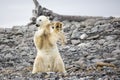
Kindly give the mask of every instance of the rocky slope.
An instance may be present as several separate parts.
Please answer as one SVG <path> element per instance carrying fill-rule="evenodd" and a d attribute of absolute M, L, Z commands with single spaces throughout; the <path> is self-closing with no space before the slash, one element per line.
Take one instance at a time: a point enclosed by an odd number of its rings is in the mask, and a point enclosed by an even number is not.
<path fill-rule="evenodd" d="M 47 73 L 43 73 L 33 74 L 31 73 L 33 62 L 35 58 L 36 54 L 36 50 L 33 41 L 34 32 L 36 31 L 36 27 L 34 25 L 30 26 L 15 26 L 12 28 L 0 29 L 0 80 L 120 80 L 120 18 L 116 18 L 110 17 L 108 18 L 97 18 L 87 19 L 84 21 L 79 22 L 71 21 L 72 22 L 68 21 L 67 20 L 63 21 L 64 25 L 64 31 L 67 38 L 67 42 L 66 46 L 62 47 L 58 44 L 59 50 L 60 52 L 65 64 L 67 72 L 67 74 L 57 73 L 51 72 Z"/>

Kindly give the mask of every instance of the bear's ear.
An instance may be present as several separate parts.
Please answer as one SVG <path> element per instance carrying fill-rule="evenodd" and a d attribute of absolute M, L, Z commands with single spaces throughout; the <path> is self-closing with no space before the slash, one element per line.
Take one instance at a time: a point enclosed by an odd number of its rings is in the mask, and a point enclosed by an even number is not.
<path fill-rule="evenodd" d="M 63 27 L 63 23 L 61 22 L 59 22 L 60 26 Z"/>
<path fill-rule="evenodd" d="M 51 25 L 55 25 L 55 22 L 51 22 Z"/>

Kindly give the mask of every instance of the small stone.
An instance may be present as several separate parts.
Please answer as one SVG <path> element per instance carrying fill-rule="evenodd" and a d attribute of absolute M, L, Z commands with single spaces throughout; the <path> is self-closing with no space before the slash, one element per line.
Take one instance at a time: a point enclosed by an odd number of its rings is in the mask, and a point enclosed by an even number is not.
<path fill-rule="evenodd" d="M 85 63 L 84 59 L 80 58 L 82 59 L 80 59 L 74 63 L 80 66 L 83 66 Z"/>
<path fill-rule="evenodd" d="M 84 33 L 84 35 L 83 33 L 80 37 L 80 39 L 85 39 L 89 36 L 88 35 Z"/>
<path fill-rule="evenodd" d="M 111 63 L 118 67 L 120 67 L 120 60 L 115 60 L 117 61 L 111 62 Z"/>
<path fill-rule="evenodd" d="M 103 39 L 101 39 L 99 40 L 98 41 L 99 44 L 104 44 L 105 42 L 105 40 Z"/>
<path fill-rule="evenodd" d="M 81 43 L 77 46 L 81 48 L 82 48 L 90 46 L 90 44 L 88 43 Z"/>
<path fill-rule="evenodd" d="M 99 32 L 98 31 L 98 27 L 96 27 L 98 26 L 94 27 L 91 29 L 91 33 Z"/>
<path fill-rule="evenodd" d="M 71 27 L 71 30 L 75 30 L 76 28 L 75 24 L 74 26 L 73 24 Z"/>
<path fill-rule="evenodd" d="M 96 58 L 96 56 L 90 55 L 91 56 L 87 56 L 87 59 L 91 60 Z"/>
<path fill-rule="evenodd" d="M 17 76 L 13 79 L 16 80 L 22 80 L 22 77 Z"/>
<path fill-rule="evenodd" d="M 120 60 L 120 55 L 116 56 L 116 59 L 119 60 Z"/>
<path fill-rule="evenodd" d="M 117 36 L 115 35 L 110 35 L 112 36 L 108 36 L 104 37 L 107 39 L 105 40 L 111 40 L 109 41 L 116 39 Z"/>
<path fill-rule="evenodd" d="M 108 63 L 112 62 L 116 60 L 116 58 L 108 58 L 103 60 L 104 62 L 108 62 Z"/>
<path fill-rule="evenodd" d="M 80 44 L 80 40 L 71 40 L 71 43 L 74 45 L 78 44 L 79 42 Z"/>
<path fill-rule="evenodd" d="M 71 37 L 71 38 L 75 39 L 73 38 L 80 38 L 81 33 L 82 34 L 79 30 L 78 32 L 78 29 L 75 29 L 72 34 Z"/>
<path fill-rule="evenodd" d="M 97 35 L 91 36 L 86 39 L 95 39 L 99 38 L 100 35 L 99 34 Z"/>
<path fill-rule="evenodd" d="M 102 78 L 98 78 L 98 80 L 104 80 Z"/>
<path fill-rule="evenodd" d="M 22 65 L 25 66 L 30 66 L 30 63 L 26 62 L 23 62 Z"/>
<path fill-rule="evenodd" d="M 5 28 L 5 33 L 10 34 L 12 30 L 12 28 Z"/>
<path fill-rule="evenodd" d="M 70 51 L 75 52 L 77 50 L 74 48 L 70 48 Z"/>
<path fill-rule="evenodd" d="M 93 59 L 90 61 L 95 62 L 103 62 L 103 59 Z"/>
<path fill-rule="evenodd" d="M 120 50 L 118 49 L 111 52 L 113 53 L 111 54 L 120 55 Z"/>
<path fill-rule="evenodd" d="M 5 33 L 5 29 L 4 28 L 0 28 L 0 33 Z"/>
<path fill-rule="evenodd" d="M 5 55 L 6 60 L 8 58 L 12 59 L 11 58 L 13 57 L 12 54 L 9 53 Z"/>

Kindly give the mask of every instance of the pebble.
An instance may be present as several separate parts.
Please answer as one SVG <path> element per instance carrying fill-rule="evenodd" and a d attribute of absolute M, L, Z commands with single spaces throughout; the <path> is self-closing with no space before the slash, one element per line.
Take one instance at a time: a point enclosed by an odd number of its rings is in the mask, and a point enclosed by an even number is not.
<path fill-rule="evenodd" d="M 80 39 L 85 39 L 89 36 L 88 35 L 84 33 L 84 35 L 83 33 L 80 37 Z"/>
<path fill-rule="evenodd" d="M 74 46 L 75 45 L 80 43 L 80 40 L 71 40 L 71 42 Z"/>

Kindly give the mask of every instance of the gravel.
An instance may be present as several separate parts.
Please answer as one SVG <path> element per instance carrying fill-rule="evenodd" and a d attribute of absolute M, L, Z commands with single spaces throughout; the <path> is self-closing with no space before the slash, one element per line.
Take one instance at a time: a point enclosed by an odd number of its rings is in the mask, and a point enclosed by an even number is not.
<path fill-rule="evenodd" d="M 36 28 L 34 25 L 28 26 L 15 26 L 12 28 L 6 28 L 4 29 L 0 28 L 0 80 L 120 80 L 120 18 L 115 18 L 109 19 L 104 18 L 102 19 L 91 19 L 80 22 L 76 22 L 74 21 L 70 22 L 66 20 L 67 21 L 63 21 L 64 25 L 64 30 L 66 37 L 68 41 L 66 45 L 66 46 L 61 47 L 63 46 L 58 45 L 61 55 L 65 64 L 67 73 L 65 73 L 67 74 L 50 72 L 46 73 L 41 73 L 33 74 L 31 73 L 34 59 L 35 59 L 36 53 L 37 52 L 34 45 L 33 41 L 33 37 L 36 30 Z M 99 65 L 95 63 L 102 63 L 101 62 L 104 64 Z"/>

